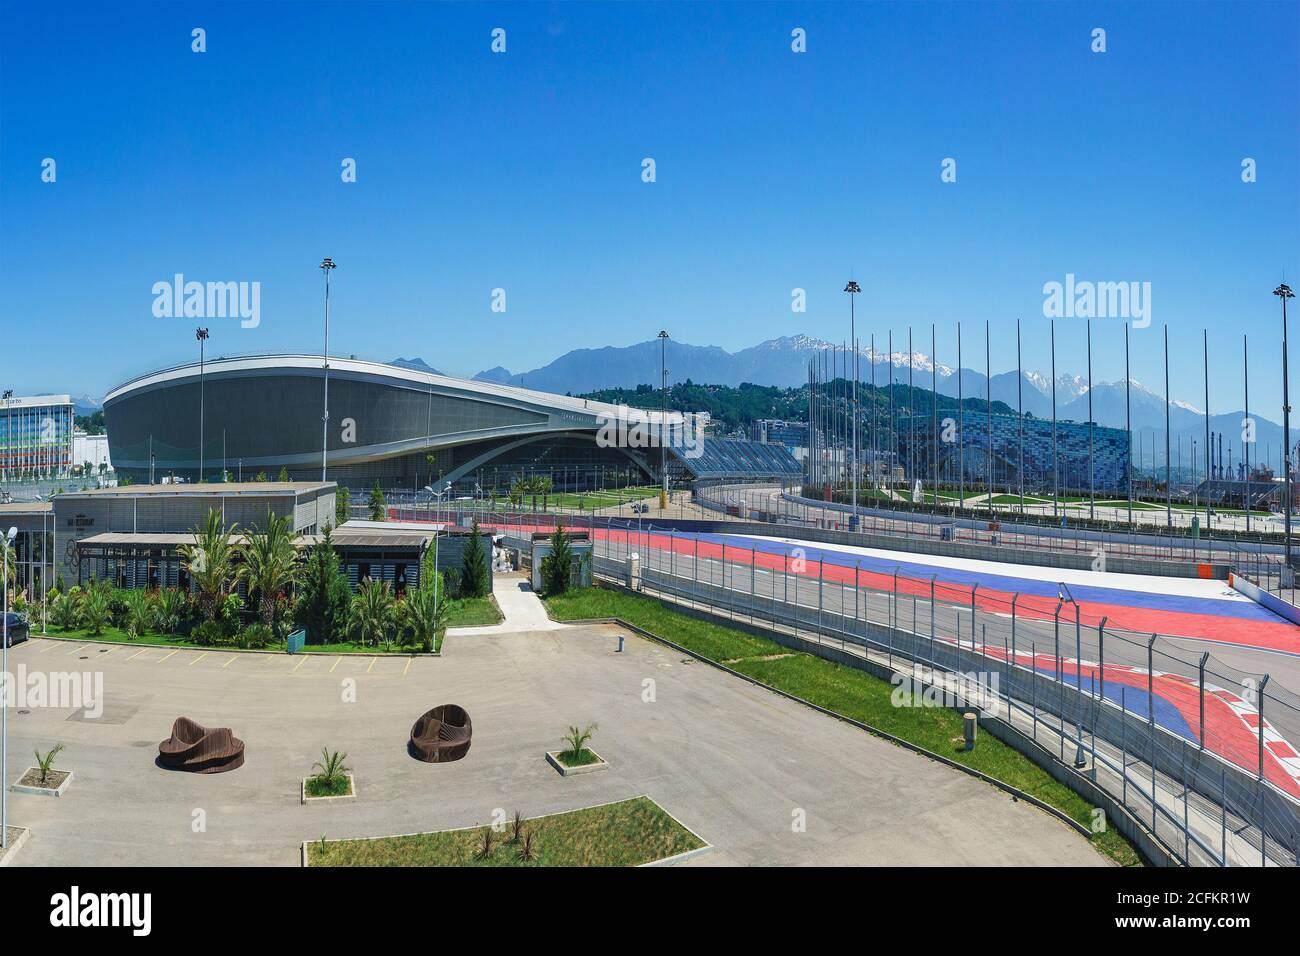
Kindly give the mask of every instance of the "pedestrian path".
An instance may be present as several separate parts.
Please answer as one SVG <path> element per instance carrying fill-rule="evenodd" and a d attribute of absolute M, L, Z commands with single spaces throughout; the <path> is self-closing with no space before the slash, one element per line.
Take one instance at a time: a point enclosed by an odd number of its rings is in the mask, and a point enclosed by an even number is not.
<path fill-rule="evenodd" d="M 447 636 L 470 636 L 513 633 L 563 629 L 569 626 L 550 619 L 539 597 L 533 591 L 525 573 L 494 574 L 493 594 L 504 620 L 497 625 L 456 627 L 448 628 Z"/>

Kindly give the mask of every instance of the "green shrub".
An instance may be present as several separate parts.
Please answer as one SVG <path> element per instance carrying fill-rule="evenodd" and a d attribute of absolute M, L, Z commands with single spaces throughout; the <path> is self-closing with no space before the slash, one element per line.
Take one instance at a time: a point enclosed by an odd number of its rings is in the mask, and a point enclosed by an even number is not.
<path fill-rule="evenodd" d="M 238 643 L 241 648 L 248 649 L 264 649 L 274 640 L 272 629 L 264 623 L 259 621 L 249 625 L 240 632 L 238 638 Z"/>
<path fill-rule="evenodd" d="M 206 620 L 201 622 L 192 634 L 193 639 L 198 645 L 211 646 L 221 643 L 225 637 L 225 632 L 221 624 L 214 620 Z"/>

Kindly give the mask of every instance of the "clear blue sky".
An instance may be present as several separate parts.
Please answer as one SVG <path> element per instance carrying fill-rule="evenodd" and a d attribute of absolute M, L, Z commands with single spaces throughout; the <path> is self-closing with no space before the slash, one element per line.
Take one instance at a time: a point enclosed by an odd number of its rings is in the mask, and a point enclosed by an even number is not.
<path fill-rule="evenodd" d="M 1300 287 L 1297 96 L 1300 20 L 1295 3 L 991 4 L 585 4 L 461 5 L 384 3 L 5 4 L 0 52 L 0 379 L 21 394 L 55 390 L 96 395 L 130 375 L 195 356 L 194 320 L 154 318 L 152 284 L 172 277 L 261 282 L 261 326 L 211 319 L 211 354 L 321 348 L 321 256 L 334 257 L 332 350 L 380 358 L 417 355 L 450 373 L 469 374 L 496 364 L 527 371 L 574 347 L 641 342 L 665 327 L 679 340 L 735 350 L 781 334 L 848 337 L 843 285 L 850 272 L 861 282 L 860 335 L 941 324 L 940 360 L 952 363 L 952 322 L 993 323 L 995 371 L 1014 366 L 1013 321 L 1024 319 L 1026 367 L 1048 367 L 1042 284 L 1065 277 L 1152 282 L 1152 328 L 1134 334 L 1134 377 L 1159 388 L 1159 325 L 1170 324 L 1176 395 L 1200 405 L 1200 329 L 1209 327 L 1216 410 L 1239 396 L 1241 333 L 1251 334 L 1253 404 L 1266 416 L 1280 403 L 1278 280 Z M 1122 378 L 1121 324 L 1095 321 L 1095 378 Z M 1061 369 L 1083 372 L 1082 321 L 1058 322 Z M 791 288 L 808 289 L 808 313 L 790 312 Z M 492 28 L 507 29 L 507 54 L 489 52 Z M 808 53 L 791 53 L 791 28 L 806 28 Z M 958 182 L 940 183 L 942 158 L 958 160 Z M 358 183 L 340 182 L 342 158 L 357 159 Z M 1242 158 L 1258 161 L 1258 183 L 1241 183 Z M 508 313 L 489 311 L 492 288 L 506 289 Z M 190 30 L 207 29 L 207 53 L 192 54 Z M 1090 52 L 1092 28 L 1107 29 L 1107 53 Z M 41 183 L 42 158 L 57 160 L 57 183 Z M 658 182 L 641 182 L 641 159 L 656 159 Z"/>

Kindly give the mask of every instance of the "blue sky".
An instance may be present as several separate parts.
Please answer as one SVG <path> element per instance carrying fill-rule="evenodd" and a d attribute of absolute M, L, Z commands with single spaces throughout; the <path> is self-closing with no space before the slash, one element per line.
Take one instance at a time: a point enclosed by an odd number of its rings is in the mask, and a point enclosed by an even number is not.
<path fill-rule="evenodd" d="M 1014 366 L 1013 322 L 1024 321 L 1026 367 L 1048 368 L 1042 284 L 1066 278 L 1152 283 L 1151 328 L 1133 331 L 1134 377 L 1160 388 L 1159 326 L 1170 325 L 1175 394 L 1200 405 L 1200 329 L 1210 329 L 1212 391 L 1239 397 L 1241 334 L 1251 335 L 1252 403 L 1264 416 L 1280 404 L 1278 280 L 1300 287 L 1300 143 L 1296 79 L 1300 29 L 1297 4 L 498 4 L 294 3 L 4 5 L 0 62 L 0 379 L 21 394 L 55 390 L 96 395 L 138 372 L 194 357 L 193 319 L 154 317 L 152 285 L 182 272 L 188 280 L 261 282 L 261 325 L 212 318 L 211 354 L 321 348 L 321 256 L 334 257 L 332 350 L 384 359 L 415 355 L 458 375 L 500 364 L 522 372 L 575 347 L 643 342 L 665 327 L 679 340 L 735 350 L 781 334 L 847 338 L 846 277 L 860 281 L 859 334 L 904 338 L 911 323 L 928 350 L 928 324 L 940 323 L 940 361 L 953 363 L 953 322 L 993 323 L 995 372 Z M 1094 377 L 1122 378 L 1122 324 L 1094 321 Z M 1082 320 L 1058 320 L 1059 368 L 1084 372 Z M 793 287 L 808 289 L 807 313 L 790 312 Z M 207 30 L 207 53 L 191 53 L 191 28 Z M 490 52 L 492 28 L 507 30 L 507 53 Z M 940 162 L 957 159 L 957 183 L 940 182 Z M 807 53 L 790 51 L 792 28 L 807 30 Z M 357 160 L 357 183 L 340 181 L 342 158 Z M 1107 52 L 1090 52 L 1092 28 L 1107 30 Z M 1241 182 L 1242 158 L 1257 160 L 1258 182 Z M 642 158 L 656 159 L 657 183 L 641 182 Z M 491 313 L 491 291 L 505 288 L 508 312 Z M 57 182 L 41 182 L 43 158 L 57 160 Z"/>

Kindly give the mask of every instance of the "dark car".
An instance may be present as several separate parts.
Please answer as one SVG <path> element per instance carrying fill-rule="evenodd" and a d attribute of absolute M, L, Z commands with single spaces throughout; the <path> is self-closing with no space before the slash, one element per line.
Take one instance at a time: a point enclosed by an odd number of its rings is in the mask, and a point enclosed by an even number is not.
<path fill-rule="evenodd" d="M 28 640 L 29 636 L 29 622 L 25 615 L 14 612 L 8 612 L 5 616 L 7 620 L 3 623 L 7 624 L 8 645 L 12 646 L 17 643 Z"/>

